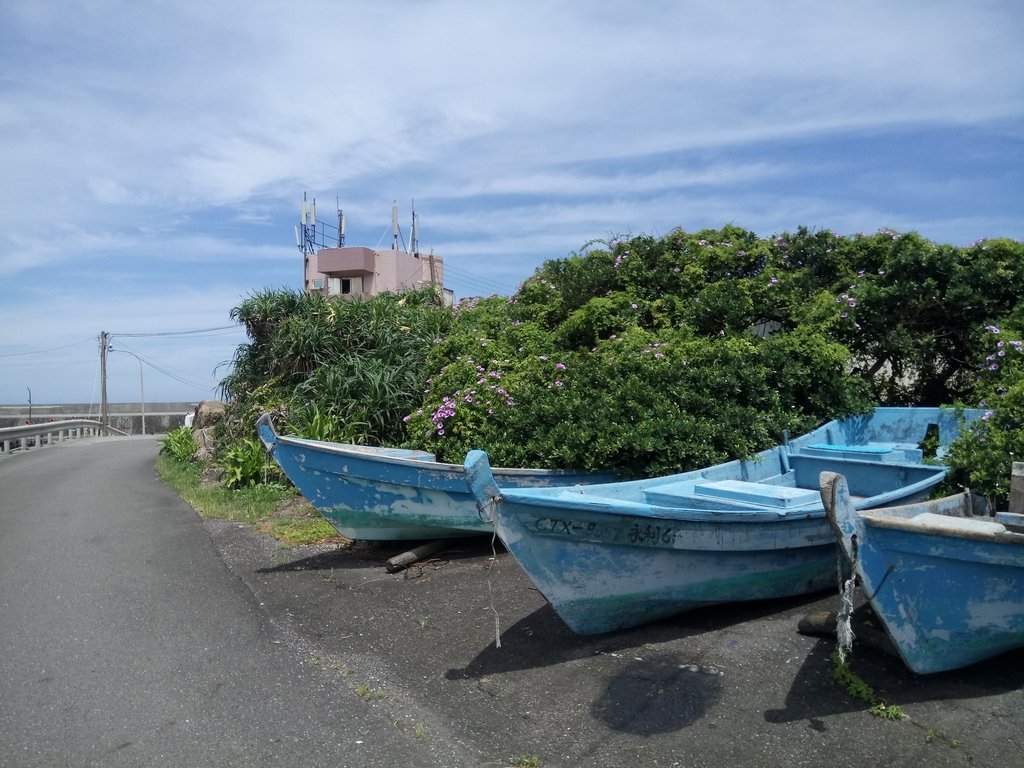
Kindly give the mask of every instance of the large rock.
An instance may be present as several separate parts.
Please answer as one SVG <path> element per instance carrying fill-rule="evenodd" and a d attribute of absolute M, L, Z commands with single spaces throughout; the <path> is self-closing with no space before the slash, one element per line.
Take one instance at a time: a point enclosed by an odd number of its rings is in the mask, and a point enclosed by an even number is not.
<path fill-rule="evenodd" d="M 199 428 L 193 428 L 192 434 L 197 444 L 198 448 L 195 458 L 199 461 L 208 461 L 213 458 L 216 447 L 216 442 L 214 438 L 214 426 Z"/>
<path fill-rule="evenodd" d="M 225 418 L 226 403 L 221 401 L 209 400 L 200 402 L 196 409 L 192 427 L 200 429 L 213 426 Z"/>
<path fill-rule="evenodd" d="M 207 461 L 212 458 L 216 448 L 216 443 L 214 437 L 214 426 L 225 418 L 226 403 L 214 400 L 207 400 L 199 403 L 195 410 L 191 425 L 193 437 L 198 445 L 198 449 L 195 458 L 200 461 Z"/>

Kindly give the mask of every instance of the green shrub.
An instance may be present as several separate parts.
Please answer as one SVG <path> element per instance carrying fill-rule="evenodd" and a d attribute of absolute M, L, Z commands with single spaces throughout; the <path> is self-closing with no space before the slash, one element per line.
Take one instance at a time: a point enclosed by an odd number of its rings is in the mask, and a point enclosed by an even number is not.
<path fill-rule="evenodd" d="M 985 337 L 988 342 L 987 354 L 979 361 L 972 406 L 987 409 L 982 420 L 966 429 L 950 447 L 946 460 L 951 468 L 943 492 L 951 492 L 960 487 L 967 487 L 984 496 L 999 509 L 1007 509 L 1013 461 L 1024 461 L 1024 336 L 1007 326 L 1001 328 L 990 324 L 985 327 Z"/>
<path fill-rule="evenodd" d="M 191 429 L 184 425 L 168 432 L 160 441 L 160 454 L 169 456 L 176 461 L 184 463 L 192 460 L 198 450 L 198 445 L 193 436 Z"/>
<path fill-rule="evenodd" d="M 244 438 L 236 441 L 222 453 L 219 462 L 224 471 L 223 480 L 225 486 L 229 488 L 241 488 L 255 485 L 272 480 L 277 481 L 280 477 L 280 472 L 276 465 L 269 459 L 261 442 L 253 438 Z"/>
<path fill-rule="evenodd" d="M 865 411 L 876 404 L 937 405 L 987 399 L 994 414 L 949 455 L 961 465 L 976 464 L 971 482 L 1000 491 L 994 480 L 1010 454 L 1019 456 L 1020 421 L 1013 394 L 1018 379 L 992 368 L 1014 349 L 990 346 L 995 332 L 982 330 L 986 322 L 1024 327 L 1024 245 L 1008 240 L 981 241 L 964 249 L 930 242 L 914 232 L 846 236 L 803 228 L 771 239 L 728 225 L 720 229 L 612 239 L 543 265 L 512 296 L 465 300 L 454 310 L 439 305 L 433 290 L 349 301 L 293 291 L 269 291 L 252 296 L 231 314 L 245 325 L 250 341 L 239 348 L 222 389 L 231 401 L 221 443 L 232 483 L 247 483 L 264 469 L 247 447 L 259 413 L 272 410 L 292 433 L 325 440 L 423 448 L 448 461 L 460 462 L 471 447 L 487 450 L 495 464 L 616 470 L 625 475 L 666 474 L 748 455 L 779 442 L 783 430 L 799 435 L 828 419 Z M 993 357 L 976 383 L 975 362 L 990 351 Z"/>

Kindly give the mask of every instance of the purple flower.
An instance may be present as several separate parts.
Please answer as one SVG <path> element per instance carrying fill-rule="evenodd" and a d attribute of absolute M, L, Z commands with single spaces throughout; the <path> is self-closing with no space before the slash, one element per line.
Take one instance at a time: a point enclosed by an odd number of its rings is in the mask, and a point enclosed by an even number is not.
<path fill-rule="evenodd" d="M 563 387 L 564 385 L 562 381 L 561 380 L 557 380 L 554 382 L 556 387 Z"/>
<path fill-rule="evenodd" d="M 639 306 L 635 303 L 632 303 L 631 306 L 632 309 L 637 309 L 638 307 Z"/>
<path fill-rule="evenodd" d="M 993 411 L 989 410 L 983 414 L 982 419 L 984 420 L 990 420 L 993 414 Z"/>
<path fill-rule="evenodd" d="M 565 364 L 560 362 L 555 365 L 556 369 L 561 370 L 565 370 L 566 368 Z"/>
<path fill-rule="evenodd" d="M 998 334 L 1001 332 L 999 328 L 993 325 L 986 325 L 985 328 L 988 331 L 994 334 Z"/>

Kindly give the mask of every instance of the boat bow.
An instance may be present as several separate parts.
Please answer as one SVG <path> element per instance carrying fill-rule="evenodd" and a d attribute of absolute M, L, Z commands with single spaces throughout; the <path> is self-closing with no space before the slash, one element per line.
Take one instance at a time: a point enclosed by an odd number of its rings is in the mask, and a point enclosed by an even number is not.
<path fill-rule="evenodd" d="M 486 452 L 474 449 L 469 451 L 464 461 L 464 467 L 468 484 L 476 502 L 477 508 L 481 518 L 486 522 L 493 523 L 495 518 L 492 508 L 501 498 L 499 488 L 492 472 Z"/>
<path fill-rule="evenodd" d="M 850 561 L 855 562 L 857 558 L 857 543 L 862 524 L 858 516 L 851 496 L 846 478 L 842 475 L 834 472 L 822 472 L 819 477 L 819 486 L 821 498 L 829 522 L 841 547 Z"/>

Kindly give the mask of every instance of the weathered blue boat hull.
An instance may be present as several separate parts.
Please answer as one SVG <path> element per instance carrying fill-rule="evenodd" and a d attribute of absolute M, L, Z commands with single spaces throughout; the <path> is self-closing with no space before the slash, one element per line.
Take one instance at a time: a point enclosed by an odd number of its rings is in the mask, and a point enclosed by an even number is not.
<path fill-rule="evenodd" d="M 323 516 L 345 537 L 360 540 L 409 540 L 456 537 L 492 533 L 492 526 L 480 518 L 474 499 L 469 490 L 462 465 L 439 463 L 432 454 L 421 451 L 342 444 L 277 435 L 269 416 L 265 414 L 256 422 L 259 437 L 286 475 Z M 513 468 L 495 470 L 503 483 L 524 487 L 609 480 L 611 476 L 567 471 Z"/>
<path fill-rule="evenodd" d="M 503 503 L 497 524 L 500 538 L 566 624 L 577 634 L 589 635 L 630 627 L 704 606 L 733 601 L 776 598 L 822 590 L 835 583 L 835 546 L 831 532 L 822 520 L 808 518 L 787 523 L 767 520 L 738 526 L 719 522 L 635 516 L 613 512 L 555 512 L 549 509 Z"/>
<path fill-rule="evenodd" d="M 921 443 L 930 424 L 938 424 L 940 445 L 946 445 L 960 432 L 955 414 L 943 409 L 885 409 L 864 417 L 829 423 L 809 434 L 748 459 L 672 476 L 573 488 L 510 489 L 490 474 L 486 454 L 474 450 L 466 459 L 466 472 L 483 516 L 493 520 L 499 537 L 563 620 L 578 634 L 594 634 L 626 628 L 701 606 L 734 601 L 784 597 L 822 590 L 835 582 L 835 536 L 827 520 L 817 485 L 822 468 L 841 468 L 853 477 L 857 506 L 869 507 L 925 498 L 947 473 L 944 465 L 922 463 Z"/>
<path fill-rule="evenodd" d="M 1024 534 L 1013 532 L 989 516 L 973 516 L 969 493 L 923 503 L 857 512 L 852 505 L 847 484 L 842 475 L 822 474 L 821 493 L 840 540 L 874 612 L 878 615 L 907 666 L 916 673 L 925 674 L 957 669 L 1024 646 Z"/>

